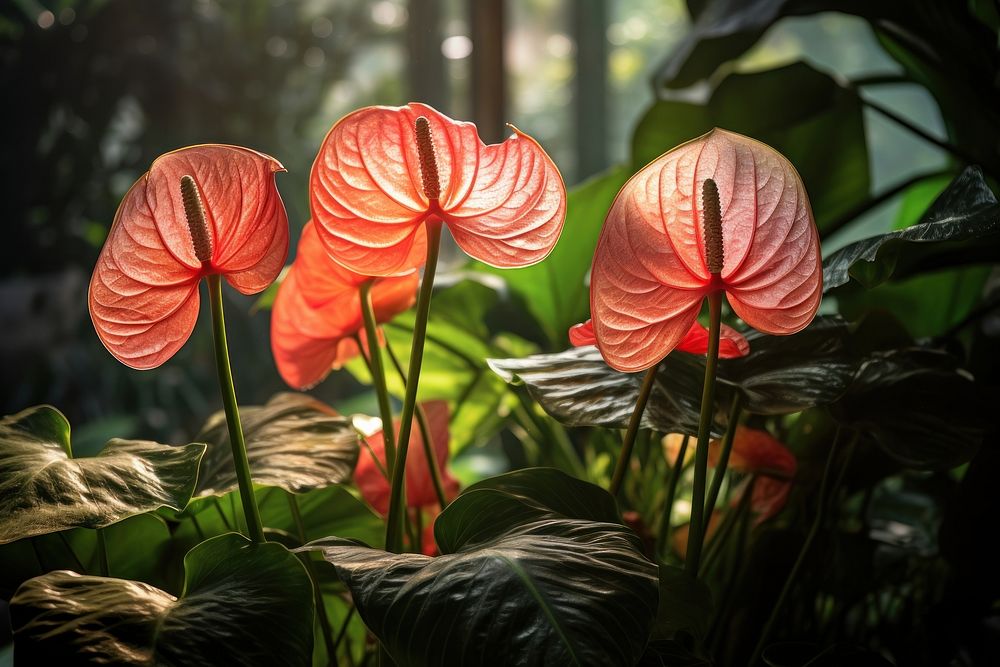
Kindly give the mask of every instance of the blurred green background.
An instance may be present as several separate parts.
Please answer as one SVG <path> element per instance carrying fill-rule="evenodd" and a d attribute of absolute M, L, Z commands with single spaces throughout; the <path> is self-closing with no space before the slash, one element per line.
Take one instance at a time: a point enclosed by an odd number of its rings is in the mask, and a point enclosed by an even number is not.
<path fill-rule="evenodd" d="M 687 6 L 680 0 L 507 0 L 375 0 L 190 0 L 12 0 L 0 8 L 0 80 L 2 84 L 2 241 L 0 245 L 0 413 L 8 414 L 38 403 L 53 403 L 69 416 L 77 449 L 97 448 L 111 435 L 185 442 L 218 404 L 209 337 L 203 323 L 178 355 L 157 372 L 132 372 L 105 352 L 92 329 L 86 306 L 87 282 L 121 196 L 157 155 L 181 146 L 207 142 L 242 144 L 276 156 L 289 170 L 277 178 L 295 238 L 308 217 L 307 173 L 323 135 L 340 116 L 363 105 L 426 101 L 452 116 L 476 121 L 485 140 L 502 139 L 505 120 L 536 137 L 555 159 L 570 186 L 632 156 L 632 131 L 654 100 L 653 71 L 690 29 Z M 838 14 L 821 14 L 781 21 L 732 68 L 744 73 L 804 60 L 837 78 L 899 71 L 862 19 Z M 283 387 L 269 352 L 269 313 L 253 309 L 254 300 L 229 291 L 226 296 L 237 389 L 242 403 L 261 403 Z M 864 115 L 873 192 L 946 164 L 941 151 L 868 109 Z M 937 109 L 923 88 L 907 84 L 877 88 L 871 95 L 934 134 L 944 131 Z M 343 409 L 374 409 L 365 388 L 345 373 L 335 373 L 313 393 Z M 888 200 L 827 240 L 827 250 L 892 225 L 899 202 Z M 518 331 L 542 348 L 559 348 L 550 336 L 533 335 L 530 323 Z M 681 91 L 681 100 L 704 100 L 710 92 L 704 85 Z M 459 270 L 464 259 L 453 252 L 446 267 Z"/>

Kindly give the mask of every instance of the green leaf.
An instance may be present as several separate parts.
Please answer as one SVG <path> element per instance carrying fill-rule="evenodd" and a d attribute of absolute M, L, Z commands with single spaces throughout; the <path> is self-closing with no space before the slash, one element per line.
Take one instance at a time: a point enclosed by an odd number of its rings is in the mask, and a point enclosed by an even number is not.
<path fill-rule="evenodd" d="M 870 182 L 868 156 L 861 103 L 857 96 L 829 76 L 801 61 L 763 72 L 730 74 L 720 82 L 705 105 L 674 101 L 658 101 L 640 120 L 633 137 L 633 168 L 638 169 L 668 150 L 718 127 L 745 134 L 768 144 L 786 156 L 800 174 L 806 186 L 818 226 L 821 231 L 869 198 Z"/>
<path fill-rule="evenodd" d="M 979 263 L 992 263 L 1000 259 L 1000 205 L 984 179 L 981 170 L 970 166 L 963 171 L 934 203 L 917 225 L 855 242 L 831 254 L 824 262 L 824 288 L 827 293 L 848 284 L 852 279 L 864 287 L 872 287 L 891 279 L 898 280 L 924 272 Z"/>
<path fill-rule="evenodd" d="M 650 641 L 672 640 L 681 632 L 689 633 L 700 641 L 704 639 L 708 631 L 712 618 L 713 606 L 711 592 L 708 586 L 681 568 L 660 564 L 659 573 L 659 608 Z"/>
<path fill-rule="evenodd" d="M 838 420 L 873 440 L 891 457 L 906 467 L 924 470 L 948 469 L 970 460 L 984 439 L 990 413 L 981 391 L 970 375 L 957 366 L 957 361 L 949 355 L 931 350 L 913 348 L 873 354 L 863 366 L 847 394 L 834 406 L 833 413 Z"/>
<path fill-rule="evenodd" d="M 771 415 L 786 414 L 833 402 L 843 394 L 857 371 L 859 360 L 851 348 L 849 328 L 839 317 L 820 317 L 795 336 L 770 336 L 756 332 L 749 332 L 750 354 L 743 358 L 719 361 L 717 401 L 724 405 L 730 401 L 734 390 L 744 395 L 744 406 L 750 413 Z M 569 426 L 600 426 L 620 428 L 626 427 L 638 396 L 641 374 L 624 374 L 606 365 L 594 346 L 570 349 L 557 354 L 535 355 L 520 359 L 490 359 L 490 367 L 507 382 L 526 385 L 530 394 L 552 417 Z M 670 354 L 660 364 L 652 394 L 643 415 L 643 426 L 663 432 L 696 434 L 700 410 L 699 403 L 705 364 L 703 357 L 678 351 Z"/>
<path fill-rule="evenodd" d="M 350 481 L 359 453 L 358 436 L 349 420 L 337 414 L 333 409 L 305 394 L 281 393 L 271 398 L 265 406 L 240 406 L 240 413 L 254 484 L 279 487 L 294 493 L 303 493 L 315 489 Z M 238 487 L 226 419 L 222 410 L 209 417 L 195 440 L 208 443 L 197 491 L 198 496 L 221 495 Z"/>
<path fill-rule="evenodd" d="M 305 542 L 333 534 L 350 536 L 370 544 L 380 544 L 384 536 L 384 521 L 372 509 L 342 486 L 331 486 L 295 495 L 305 534 L 305 541 L 300 539 L 298 526 L 292 513 L 287 492 L 277 487 L 256 488 L 255 493 L 265 532 L 274 536 L 288 536 L 287 543 L 297 546 Z M 174 538 L 179 544 L 192 547 L 207 537 L 242 529 L 243 515 L 237 490 L 219 497 L 207 497 L 194 500 L 175 531 Z"/>
<path fill-rule="evenodd" d="M 570 190 L 568 194 L 566 220 L 563 234 L 552 253 L 541 263 L 521 269 L 499 269 L 478 263 L 474 264 L 476 270 L 495 274 L 503 279 L 511 290 L 524 299 L 524 305 L 541 326 L 551 346 L 558 348 L 566 344 L 568 328 L 589 318 L 589 290 L 585 282 L 604 219 L 616 195 L 631 173 L 623 166 L 616 166 Z"/>
<path fill-rule="evenodd" d="M 68 420 L 57 410 L 49 406 L 37 406 L 0 420 L 0 544 L 28 537 L 80 527 L 100 528 L 134 515 L 166 507 L 179 510 L 185 507 L 195 487 L 199 464 L 206 446 L 197 444 L 174 447 L 146 441 L 112 439 L 95 457 L 73 459 Z"/>
<path fill-rule="evenodd" d="M 445 554 L 435 558 L 414 554 L 390 554 L 333 537 L 309 546 L 322 552 L 348 587 L 366 624 L 380 638 L 398 665 L 492 665 L 500 661 L 512 664 L 634 665 L 643 653 L 657 604 L 656 566 L 643 557 L 639 538 L 620 523 L 567 516 L 562 508 L 574 515 L 595 507 L 600 518 L 607 518 L 614 499 L 598 487 L 574 480 L 557 471 L 532 469 L 492 480 L 461 495 L 436 519 L 435 535 Z M 581 497 L 573 501 L 543 488 L 553 483 Z"/>
<path fill-rule="evenodd" d="M 66 571 L 55 571 L 24 583 L 11 601 L 11 616 L 18 661 L 27 664 L 188 664 L 194 661 L 200 664 L 310 665 L 312 651 L 313 593 L 311 583 L 300 561 L 278 543 L 252 544 L 239 535 L 229 533 L 196 546 L 185 558 L 185 586 L 180 599 L 141 582 L 82 575 Z"/>

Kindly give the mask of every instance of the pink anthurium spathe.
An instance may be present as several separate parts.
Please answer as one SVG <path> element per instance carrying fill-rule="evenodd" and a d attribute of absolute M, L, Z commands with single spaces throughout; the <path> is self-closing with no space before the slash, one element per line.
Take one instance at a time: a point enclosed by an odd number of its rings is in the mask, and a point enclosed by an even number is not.
<path fill-rule="evenodd" d="M 310 183 L 310 208 L 324 244 L 334 259 L 351 270 L 366 275 L 387 276 L 417 268 L 425 262 L 427 251 L 426 222 L 444 222 L 458 245 L 472 257 L 501 268 L 526 266 L 542 260 L 553 248 L 562 230 L 566 204 L 565 187 L 558 169 L 537 142 L 514 128 L 512 136 L 497 145 L 483 145 L 473 124 L 455 121 L 423 104 L 413 103 L 400 107 L 368 107 L 353 112 L 336 123 L 323 142 L 312 169 Z"/>
<path fill-rule="evenodd" d="M 736 358 L 746 356 L 749 352 L 749 344 L 744 336 L 728 325 L 722 325 L 719 354 L 720 358 Z M 708 331 L 697 320 L 691 326 L 684 338 L 677 345 L 675 350 L 694 354 L 704 355 L 708 352 Z M 570 328 L 568 334 L 571 344 L 577 347 L 594 345 L 598 344 L 594 333 L 592 319 Z"/>
<path fill-rule="evenodd" d="M 738 134 L 718 129 L 661 155 L 623 185 L 607 217 L 595 252 L 591 282 L 591 308 L 597 345 L 608 364 L 623 372 L 641 371 L 656 364 L 682 341 L 699 315 L 704 298 L 714 292 L 724 292 L 735 314 L 752 327 L 775 336 L 795 333 L 807 326 L 817 312 L 823 288 L 818 234 L 804 186 L 790 162 L 768 146 Z"/>
<path fill-rule="evenodd" d="M 159 157 L 125 195 L 94 270 L 89 290 L 89 308 L 94 326 L 105 347 L 121 362 L 135 369 L 152 369 L 164 363 L 186 342 L 194 327 L 199 309 L 199 280 L 206 275 L 219 274 L 244 295 L 262 291 L 276 278 L 286 259 L 288 244 L 287 216 L 275 183 L 274 173 L 285 169 L 274 158 L 248 149 L 223 145 L 200 145 L 177 150 Z M 201 209 L 201 224 L 190 224 L 187 206 Z"/>

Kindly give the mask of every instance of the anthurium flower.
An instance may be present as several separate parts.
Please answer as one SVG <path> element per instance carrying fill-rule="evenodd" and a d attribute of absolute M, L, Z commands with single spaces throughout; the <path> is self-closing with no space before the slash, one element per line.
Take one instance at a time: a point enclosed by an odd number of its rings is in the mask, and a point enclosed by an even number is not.
<path fill-rule="evenodd" d="M 749 355 L 749 342 L 737 331 L 730 326 L 722 324 L 719 357 L 724 358 L 736 358 Z M 691 326 L 684 338 L 677 345 L 675 350 L 696 354 L 706 354 L 708 350 L 708 330 L 696 321 Z M 597 344 L 591 319 L 570 328 L 568 333 L 571 344 L 577 347 Z"/>
<path fill-rule="evenodd" d="M 202 145 L 180 149 L 156 158 L 149 170 L 129 189 L 120 205 L 93 274 L 89 291 L 89 308 L 96 331 L 106 348 L 121 362 L 136 369 L 151 369 L 164 363 L 186 342 L 194 327 L 199 309 L 199 279 L 210 274 L 222 274 L 231 285 L 246 295 L 262 291 L 278 276 L 287 254 L 288 230 L 286 213 L 275 184 L 274 172 L 285 170 L 275 159 L 248 149 L 222 145 Z"/>
<path fill-rule="evenodd" d="M 384 435 L 381 430 L 366 438 L 370 447 L 362 447 L 355 471 L 355 481 L 364 499 L 384 516 L 389 511 L 390 487 L 382 471 L 386 464 Z M 411 435 L 405 473 L 405 481 L 407 504 L 409 508 L 425 508 L 437 505 L 438 501 L 434 488 L 430 465 L 426 455 L 420 430 L 414 425 Z M 445 497 L 452 497 L 458 493 L 458 482 L 449 472 L 446 465 L 449 457 L 449 411 L 447 402 L 436 400 L 422 403 L 435 456 L 437 460 Z M 399 424 L 397 419 L 395 432 L 399 433 Z M 372 456 L 372 452 L 378 457 L 378 465 Z"/>
<path fill-rule="evenodd" d="M 304 228 L 299 242 L 297 255 L 278 291 L 272 311 L 271 330 L 272 351 L 280 374 L 289 385 L 298 389 L 308 388 L 321 381 L 331 370 L 339 367 L 359 353 L 358 334 L 363 328 L 363 321 L 359 288 L 365 281 L 375 280 L 370 293 L 377 322 L 386 322 L 411 307 L 415 299 L 418 280 L 416 271 L 397 277 L 376 279 L 354 273 L 331 260 L 320 241 L 315 225 L 311 220 Z"/>
<path fill-rule="evenodd" d="M 623 186 L 607 216 L 594 256 L 591 283 L 591 309 L 598 348 L 609 365 L 621 371 L 636 372 L 655 365 L 684 339 L 699 314 L 705 296 L 724 291 L 734 312 L 752 327 L 772 335 L 792 334 L 804 328 L 813 319 L 821 298 L 821 266 L 818 236 L 805 188 L 789 160 L 761 142 L 717 128 L 706 135 L 671 150 L 642 169 Z"/>
<path fill-rule="evenodd" d="M 505 268 L 530 265 L 543 259 L 555 245 L 563 226 L 566 203 L 565 187 L 557 167 L 535 140 L 514 128 L 512 136 L 497 145 L 483 145 L 473 124 L 455 121 L 423 104 L 414 103 L 401 107 L 368 107 L 353 112 L 336 123 L 323 142 L 310 174 L 310 207 L 330 256 L 348 268 L 362 274 L 385 276 L 419 267 L 425 261 L 427 246 L 425 223 L 439 221 L 447 225 L 456 243 L 471 256 L 493 266 Z"/>

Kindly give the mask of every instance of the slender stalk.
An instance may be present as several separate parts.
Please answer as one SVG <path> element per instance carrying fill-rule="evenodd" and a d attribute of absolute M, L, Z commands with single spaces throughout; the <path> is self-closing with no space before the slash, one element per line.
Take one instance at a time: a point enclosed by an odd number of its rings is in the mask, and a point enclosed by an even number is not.
<path fill-rule="evenodd" d="M 386 537 L 386 549 L 391 552 L 399 552 L 403 542 L 405 511 L 405 494 L 404 487 L 406 458 L 414 414 L 421 367 L 434 278 L 439 254 L 441 233 L 441 221 L 429 219 L 426 224 L 427 240 L 427 259 L 417 301 L 414 327 L 408 371 L 406 375 L 408 379 L 404 399 L 399 436 L 397 441 L 396 464 L 392 469 L 392 478 Z"/>
<path fill-rule="evenodd" d="M 352 618 L 356 610 L 356 606 L 351 605 L 347 613 L 335 640 L 334 645 L 334 651 L 338 648 L 346 635 L 350 621 Z"/>
<path fill-rule="evenodd" d="M 197 519 L 196 515 L 192 514 L 190 518 L 200 541 L 205 541 L 205 535 L 201 526 Z"/>
<path fill-rule="evenodd" d="M 423 448 L 430 472 L 434 489 L 439 505 L 442 510 L 446 507 L 448 503 L 443 484 L 440 465 L 435 452 L 425 411 L 422 406 L 417 404 L 415 414 L 423 442 Z M 386 350 L 392 364 L 395 368 L 405 389 L 407 382 L 407 377 L 399 360 L 386 339 Z"/>
<path fill-rule="evenodd" d="M 609 487 L 609 491 L 613 496 L 617 496 L 621 488 L 631 457 L 632 452 L 641 423 L 641 418 L 653 388 L 658 364 L 656 364 L 647 370 L 642 382 L 636 403 L 624 436 L 621 451 Z"/>
<path fill-rule="evenodd" d="M 685 435 L 682 442 L 672 468 L 663 511 L 661 515 L 660 524 L 657 534 L 656 555 L 662 558 L 666 551 L 671 530 L 671 519 L 673 506 L 679 481 L 683 473 L 685 457 L 690 440 L 690 435 Z"/>
<path fill-rule="evenodd" d="M 875 111 L 926 141 L 949 153 L 966 164 L 978 164 L 983 162 L 960 147 L 935 137 L 912 122 L 878 103 L 877 103 L 858 95 L 863 105 Z"/>
<path fill-rule="evenodd" d="M 757 663 L 782 609 L 804 564 L 808 554 L 825 518 L 829 483 L 839 440 L 840 433 L 839 428 L 831 445 L 825 464 L 818 496 L 818 506 L 816 515 L 801 549 L 793 566 L 789 572 L 779 596 L 761 633 L 749 664 Z"/>
<path fill-rule="evenodd" d="M 710 516 L 715 507 L 726 472 L 733 444 L 735 432 L 738 425 L 743 399 L 741 393 L 737 392 L 733 400 L 728 419 L 726 432 L 722 442 L 722 448 L 716 468 L 713 474 L 711 486 L 706 500 L 705 509 L 706 514 Z"/>
<path fill-rule="evenodd" d="M 241 501 L 250 539 L 257 543 L 265 542 L 262 522 L 255 499 L 251 474 L 233 381 L 226 336 L 222 296 L 221 275 L 212 274 L 207 277 L 211 307 L 217 369 L 222 397 L 228 428 Z"/>
<path fill-rule="evenodd" d="M 709 331 L 708 350 L 702 398 L 697 447 L 695 453 L 695 466 L 693 486 L 691 518 L 685 566 L 686 572 L 697 578 L 700 563 L 702 544 L 706 528 L 705 505 L 705 495 L 708 461 L 708 452 L 714 408 L 715 383 L 719 352 L 721 324 L 721 308 L 722 292 L 715 290 L 708 294 L 710 320 Z"/>
<path fill-rule="evenodd" d="M 97 552 L 100 575 L 108 578 L 110 575 L 110 565 L 108 555 L 106 537 L 104 529 L 99 528 L 96 530 L 97 542 Z"/>
<path fill-rule="evenodd" d="M 560 455 L 561 461 L 552 460 L 559 466 L 566 466 L 577 478 L 587 479 L 587 470 L 561 425 L 542 418 L 535 410 L 535 405 L 529 398 L 524 391 L 515 391 L 514 393 L 518 400 L 520 412 L 535 430 L 536 442 L 541 443 L 554 444 L 555 448 L 547 447 L 546 451 Z"/>
<path fill-rule="evenodd" d="M 312 559 L 309 553 L 301 553 L 300 558 L 312 583 L 317 614 L 327 652 L 329 664 L 333 664 L 336 660 L 336 651 L 329 618 L 324 602 Z M 308 539 L 298 502 L 294 494 L 287 492 L 285 493 L 300 544 L 305 545 Z"/>
<path fill-rule="evenodd" d="M 387 388 L 385 374 L 379 342 L 377 326 L 370 292 L 374 281 L 366 281 L 360 288 L 360 295 L 361 307 L 369 354 L 367 358 L 371 372 L 374 387 L 376 392 L 384 437 L 387 468 L 390 472 L 394 469 L 396 453 L 393 418 L 389 394 Z"/>
<path fill-rule="evenodd" d="M 63 532 L 58 532 L 57 534 L 64 546 L 67 550 L 72 558 L 77 568 L 77 572 L 80 574 L 88 574 L 87 570 L 67 539 Z"/>

